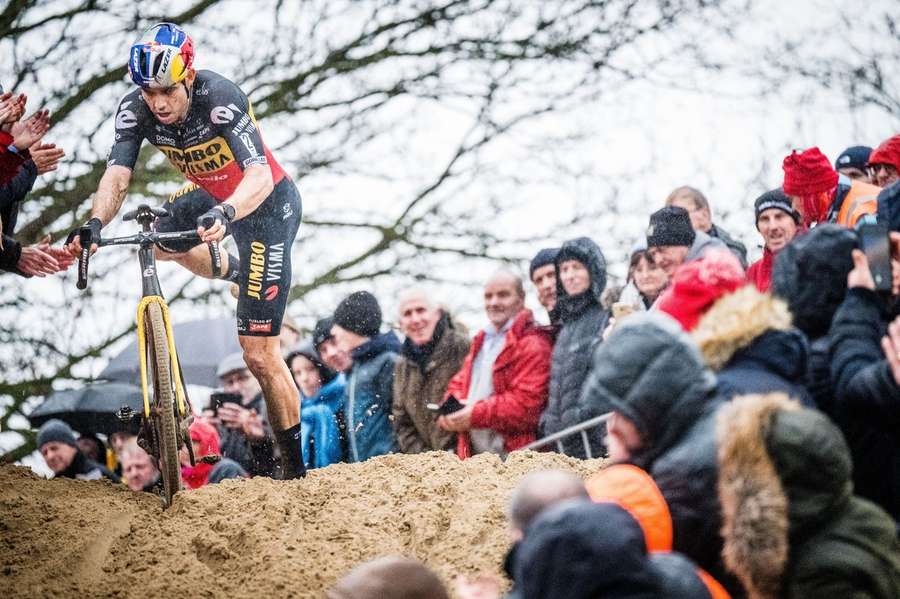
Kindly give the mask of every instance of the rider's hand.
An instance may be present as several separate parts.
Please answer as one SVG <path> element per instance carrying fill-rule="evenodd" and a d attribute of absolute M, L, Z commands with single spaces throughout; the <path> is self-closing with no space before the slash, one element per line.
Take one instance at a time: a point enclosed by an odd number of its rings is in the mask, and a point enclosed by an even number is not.
<path fill-rule="evenodd" d="M 223 209 L 218 206 L 212 208 L 198 218 L 197 221 L 198 226 L 197 231 L 203 242 L 220 241 L 226 236 L 229 220 Z M 208 224 L 212 223 L 209 227 L 203 226 Z"/>
<path fill-rule="evenodd" d="M 91 242 L 90 254 L 92 255 L 97 251 L 99 242 L 101 241 L 101 230 L 103 225 L 99 218 L 94 217 L 82 226 L 77 228 L 70 232 L 64 245 L 65 249 L 75 258 L 80 257 L 82 247 L 80 239 L 80 233 L 82 229 L 89 229 L 91 233 Z"/>

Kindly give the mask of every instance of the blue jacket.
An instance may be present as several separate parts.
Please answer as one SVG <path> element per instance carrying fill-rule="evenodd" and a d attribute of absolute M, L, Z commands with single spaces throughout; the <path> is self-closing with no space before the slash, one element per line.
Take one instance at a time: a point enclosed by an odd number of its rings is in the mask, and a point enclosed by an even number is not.
<path fill-rule="evenodd" d="M 343 456 L 342 445 L 337 415 L 343 407 L 346 379 L 342 373 L 321 388 L 317 395 L 311 398 L 303 397 L 301 403 L 301 445 L 305 464 L 308 469 L 324 467 L 341 461 Z M 314 452 L 312 445 L 314 441 Z"/>
<path fill-rule="evenodd" d="M 360 462 L 372 457 L 389 453 L 397 449 L 389 416 L 392 410 L 392 392 L 395 364 L 402 346 L 394 333 L 390 332 L 373 338 L 357 348 L 352 353 L 353 364 L 344 395 L 344 410 L 348 448 L 347 462 Z"/>

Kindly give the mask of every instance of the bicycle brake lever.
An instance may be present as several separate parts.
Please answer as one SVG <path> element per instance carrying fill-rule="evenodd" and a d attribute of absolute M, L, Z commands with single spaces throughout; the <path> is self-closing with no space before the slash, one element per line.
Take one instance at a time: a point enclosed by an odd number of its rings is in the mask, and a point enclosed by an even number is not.
<path fill-rule="evenodd" d="M 76 286 L 79 290 L 84 290 L 88 284 L 88 274 L 90 254 L 92 238 L 92 233 L 90 229 L 83 226 L 79 232 L 79 238 L 82 249 L 81 254 L 78 259 L 79 264 L 78 271 L 78 278 Z"/>

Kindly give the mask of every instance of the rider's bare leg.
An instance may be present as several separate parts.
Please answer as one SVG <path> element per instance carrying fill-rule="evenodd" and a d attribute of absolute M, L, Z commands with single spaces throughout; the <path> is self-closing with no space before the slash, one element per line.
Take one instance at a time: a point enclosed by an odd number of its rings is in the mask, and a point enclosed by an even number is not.
<path fill-rule="evenodd" d="M 191 272 L 199 276 L 206 278 L 219 278 L 228 271 L 228 264 L 229 256 L 226 252 L 222 252 L 222 270 L 219 277 L 212 277 L 212 261 L 207 244 L 201 244 L 184 253 L 171 253 L 155 248 L 155 255 L 157 260 L 164 261 L 174 261 L 187 269 Z"/>
<path fill-rule="evenodd" d="M 300 433 L 299 394 L 290 372 L 282 356 L 278 336 L 259 337 L 241 335 L 239 340 L 244 352 L 245 362 L 260 384 L 266 404 L 269 420 L 278 442 L 282 457 L 282 475 L 284 479 L 295 478 L 305 475 L 299 437 Z"/>

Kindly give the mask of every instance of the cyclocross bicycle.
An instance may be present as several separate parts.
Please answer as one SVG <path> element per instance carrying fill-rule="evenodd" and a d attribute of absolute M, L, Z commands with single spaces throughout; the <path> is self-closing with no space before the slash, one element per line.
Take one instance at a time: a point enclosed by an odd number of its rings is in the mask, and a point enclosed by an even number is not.
<path fill-rule="evenodd" d="M 156 218 L 169 215 L 165 209 L 141 205 L 122 216 L 124 221 L 135 220 L 142 228 L 136 235 L 100 240 L 99 247 L 118 245 L 139 245 L 138 257 L 142 279 L 142 298 L 138 305 L 136 318 L 143 404 L 143 412 L 138 414 L 125 405 L 118 413 L 119 419 L 129 422 L 136 418 L 140 419 L 138 443 L 145 451 L 156 459 L 163 483 L 162 498 L 165 507 L 170 506 L 174 495 L 181 487 L 179 449 L 186 446 L 192 466 L 196 464 L 188 429 L 190 413 L 188 400 L 173 337 L 168 307 L 163 297 L 157 274 L 153 247 L 161 242 L 200 239 L 196 230 L 166 233 L 157 233 L 151 229 Z M 83 248 L 79 258 L 77 288 L 84 290 L 87 286 L 91 236 L 90 229 L 84 228 L 78 234 Z M 209 242 L 214 272 L 221 271 L 221 256 L 217 242 Z M 148 379 L 152 381 L 153 397 L 151 402 L 149 391 Z"/>

